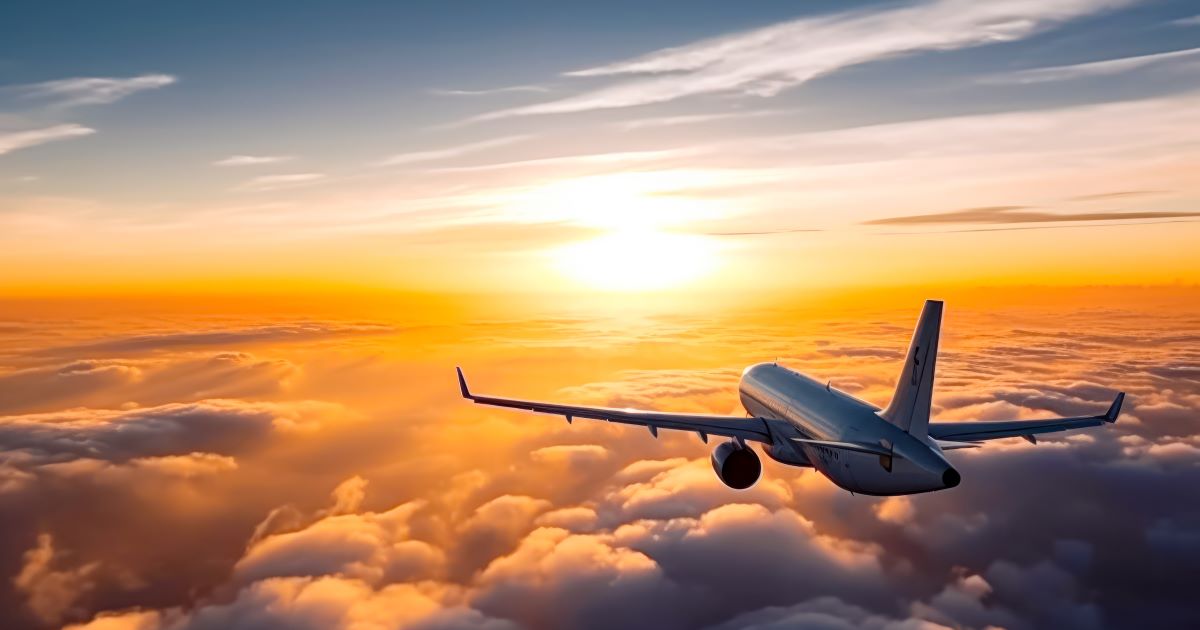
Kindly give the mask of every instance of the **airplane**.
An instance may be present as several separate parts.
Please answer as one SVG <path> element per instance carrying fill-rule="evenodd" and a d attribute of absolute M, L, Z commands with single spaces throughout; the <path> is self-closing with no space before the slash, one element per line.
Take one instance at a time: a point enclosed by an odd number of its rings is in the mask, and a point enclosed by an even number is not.
<path fill-rule="evenodd" d="M 1101 415 L 1035 420 L 930 422 L 930 412 L 943 308 L 943 301 L 926 300 L 890 403 L 884 410 L 776 363 L 759 363 L 744 369 L 739 385 L 739 398 L 749 417 L 671 413 L 646 410 L 578 406 L 478 395 L 470 392 L 461 368 L 456 368 L 462 396 L 473 403 L 564 416 L 568 422 L 580 418 L 646 426 L 656 439 L 660 428 L 694 432 L 706 444 L 710 435 L 728 438 L 713 450 L 710 461 L 719 480 L 731 489 L 742 490 L 752 487 L 762 475 L 762 462 L 748 442 L 760 442 L 765 455 L 784 465 L 814 468 L 838 486 L 853 493 L 877 496 L 914 494 L 953 488 L 961 483 L 961 475 L 947 459 L 944 451 L 981 446 L 980 441 L 1019 436 L 1036 445 L 1036 435 L 1115 423 L 1121 410 L 1125 392 L 1117 393 L 1107 412 Z"/>

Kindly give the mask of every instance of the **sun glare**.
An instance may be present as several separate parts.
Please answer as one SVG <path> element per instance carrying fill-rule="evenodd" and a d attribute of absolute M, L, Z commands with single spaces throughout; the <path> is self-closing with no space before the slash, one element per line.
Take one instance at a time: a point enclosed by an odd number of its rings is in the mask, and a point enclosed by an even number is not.
<path fill-rule="evenodd" d="M 713 271 L 717 264 L 719 252 L 713 239 L 707 237 L 648 230 L 614 232 L 589 240 L 565 245 L 553 251 L 556 266 L 567 277 L 574 282 L 589 288 L 608 291 L 647 291 L 684 287 L 701 279 Z"/>

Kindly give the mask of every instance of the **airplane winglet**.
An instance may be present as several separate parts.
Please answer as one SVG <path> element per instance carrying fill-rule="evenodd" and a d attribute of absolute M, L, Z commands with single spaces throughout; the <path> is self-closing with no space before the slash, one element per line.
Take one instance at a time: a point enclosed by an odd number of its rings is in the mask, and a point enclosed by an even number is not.
<path fill-rule="evenodd" d="M 457 377 L 462 397 L 466 399 L 473 400 L 473 396 L 469 392 L 468 386 L 461 368 L 456 366 Z"/>
<path fill-rule="evenodd" d="M 1104 420 L 1109 423 L 1113 423 L 1118 419 L 1125 396 L 1125 392 L 1119 392 L 1108 410 L 1103 417 Z"/>

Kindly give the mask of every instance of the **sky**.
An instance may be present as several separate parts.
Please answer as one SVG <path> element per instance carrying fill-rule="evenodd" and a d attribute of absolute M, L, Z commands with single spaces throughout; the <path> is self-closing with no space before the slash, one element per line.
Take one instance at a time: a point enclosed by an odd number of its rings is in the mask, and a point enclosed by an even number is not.
<path fill-rule="evenodd" d="M 1195 284 L 1200 263 L 1195 250 L 1197 102 L 1200 29 L 1189 2 L 1066 1 L 1051 2 L 775 3 L 688 2 L 686 10 L 634 2 L 572 7 L 550 2 L 482 3 L 451 11 L 441 3 L 106 3 L 6 3 L 0 54 L 0 217 L 5 290 L 21 295 L 144 294 L 280 290 L 486 292 L 501 286 L 548 292 L 789 289 L 918 284 Z"/>
<path fill-rule="evenodd" d="M 535 630 L 648 626 L 672 630 L 1200 627 L 1193 589 L 1200 560 L 1200 146 L 1200 15 L 1190 2 L 1112 0 L 678 3 L 447 2 L 4 2 L 0 20 L 0 628 L 96 630 Z M 852 496 L 813 471 L 765 461 L 762 480 L 745 492 L 721 485 L 697 436 L 476 406 L 461 400 L 453 368 L 461 365 L 480 393 L 591 405 L 739 415 L 737 382 L 744 366 L 771 359 L 876 405 L 886 405 L 923 299 L 946 300 L 933 421 L 1028 419 L 1103 413 L 1118 390 L 1129 393 L 1120 421 L 1106 427 L 951 452 L 962 485 L 948 491 L 894 498 Z"/>

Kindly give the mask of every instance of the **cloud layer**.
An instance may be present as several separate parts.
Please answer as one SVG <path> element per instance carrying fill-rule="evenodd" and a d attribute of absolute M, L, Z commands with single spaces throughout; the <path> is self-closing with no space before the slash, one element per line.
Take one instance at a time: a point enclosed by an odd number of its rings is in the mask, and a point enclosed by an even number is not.
<path fill-rule="evenodd" d="M 1182 627 L 1196 621 L 1184 575 L 1200 557 L 1196 506 L 1179 499 L 1200 481 L 1198 323 L 1189 309 L 1155 297 L 1106 295 L 1103 300 L 1067 306 L 961 305 L 948 316 L 934 415 L 947 420 L 1080 414 L 1104 407 L 1116 387 L 1130 391 L 1127 413 L 1112 427 L 1028 443 L 1013 439 L 953 455 L 965 481 L 955 491 L 887 499 L 850 496 L 815 473 L 769 463 L 758 486 L 738 493 L 719 484 L 695 435 L 660 434 L 602 423 L 562 420 L 461 405 L 444 354 L 464 361 L 496 391 L 597 404 L 730 413 L 735 403 L 738 366 L 770 356 L 877 403 L 887 398 L 913 314 L 907 308 L 775 306 L 716 317 L 667 312 L 640 320 L 571 315 L 440 319 L 434 327 L 388 325 L 388 336 L 326 335 L 319 346 L 277 334 L 279 316 L 229 322 L 228 331 L 266 331 L 159 344 L 189 331 L 165 332 L 161 316 L 126 331 L 124 339 L 156 339 L 155 343 L 116 343 L 100 329 L 70 344 L 73 364 L 40 347 L 70 329 L 33 321 L 6 328 L 10 392 L 31 388 L 45 393 L 21 405 L 59 405 L 55 410 L 0 416 L 0 622 L 9 627 L 162 628 L 596 628 L 650 624 L 664 628 L 1039 628 L 1101 628 L 1139 621 Z M 96 379 L 86 399 L 57 380 Z M 188 400 L 217 386 L 237 398 Z M 253 357 L 220 346 L 255 342 Z M 212 323 L 202 317 L 196 334 L 212 335 Z M 128 396 L 160 403 L 125 407 Z M 330 320 L 320 330 L 355 329 Z"/>

